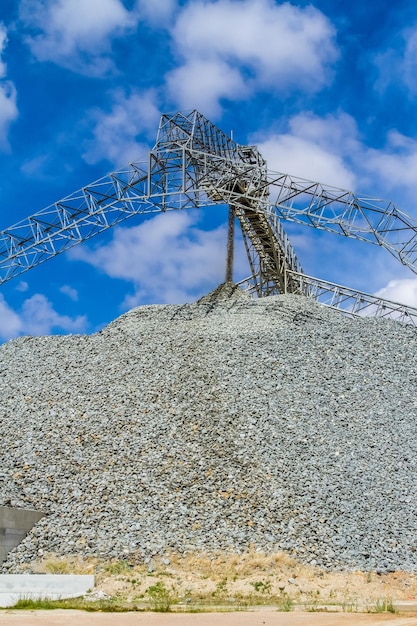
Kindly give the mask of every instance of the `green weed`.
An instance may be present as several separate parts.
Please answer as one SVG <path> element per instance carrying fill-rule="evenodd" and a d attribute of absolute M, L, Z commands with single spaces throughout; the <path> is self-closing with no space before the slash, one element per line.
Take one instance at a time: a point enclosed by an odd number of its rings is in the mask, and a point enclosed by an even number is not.
<path fill-rule="evenodd" d="M 395 613 L 397 612 L 393 604 L 393 602 L 391 598 L 387 598 L 377 600 L 374 607 L 374 612 L 379 613 Z"/>
<path fill-rule="evenodd" d="M 214 592 L 212 592 L 212 596 L 217 598 L 220 597 L 224 597 L 227 593 L 227 578 L 224 578 L 218 583 L 217 584 Z"/>
<path fill-rule="evenodd" d="M 169 590 L 164 586 L 163 582 L 159 581 L 155 584 L 148 588 L 147 592 L 149 596 L 150 606 L 153 611 L 160 612 L 170 612 L 173 598 Z"/>
<path fill-rule="evenodd" d="M 119 575 L 123 574 L 130 573 L 131 569 L 132 569 L 131 565 L 127 562 L 123 560 L 119 560 L 111 563 L 107 565 L 106 570 L 109 574 L 114 575 Z"/>
<path fill-rule="evenodd" d="M 280 591 L 280 595 L 279 595 L 277 603 L 278 611 L 287 612 L 291 611 L 293 608 L 293 601 L 286 591 Z"/>
<path fill-rule="evenodd" d="M 250 583 L 254 588 L 255 591 L 262 594 L 269 594 L 271 591 L 271 582 L 269 581 L 264 581 L 260 580 L 262 581 L 255 581 Z"/>

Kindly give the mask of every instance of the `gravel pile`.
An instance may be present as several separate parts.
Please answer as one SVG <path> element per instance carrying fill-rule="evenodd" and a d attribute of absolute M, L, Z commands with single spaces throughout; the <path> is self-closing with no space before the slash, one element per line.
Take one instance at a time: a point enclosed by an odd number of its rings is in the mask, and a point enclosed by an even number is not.
<path fill-rule="evenodd" d="M 228 283 L 195 304 L 139 307 L 117 319 L 98 334 L 87 336 L 22 337 L 0 347 L 0 410 L 1 420 L 0 505 L 34 508 L 47 514 L 2 566 L 5 572 L 20 572 L 22 565 L 48 552 L 141 560 L 175 551 L 247 550 L 251 544 L 266 551 L 285 550 L 302 561 L 334 569 L 417 570 L 417 331 L 391 321 L 347 318 L 300 296 L 285 295 L 254 300 Z"/>

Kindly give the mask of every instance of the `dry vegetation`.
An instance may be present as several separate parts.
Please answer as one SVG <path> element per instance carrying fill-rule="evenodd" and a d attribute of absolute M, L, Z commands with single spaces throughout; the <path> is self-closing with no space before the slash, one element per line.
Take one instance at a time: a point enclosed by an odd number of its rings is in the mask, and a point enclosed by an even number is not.
<path fill-rule="evenodd" d="M 96 575 L 96 587 L 91 593 L 87 603 L 96 602 L 124 609 L 138 609 L 150 608 L 161 611 L 174 610 L 206 610 L 214 607 L 240 609 L 257 605 L 272 605 L 283 612 L 299 608 L 312 611 L 329 610 L 371 612 L 392 611 L 406 601 L 414 601 L 417 595 L 417 575 L 401 572 L 385 574 L 357 572 L 325 572 L 316 567 L 302 565 L 281 552 L 268 555 L 253 550 L 245 554 L 192 554 L 184 557 L 173 553 L 155 557 L 147 564 L 138 564 L 128 561 L 105 562 L 90 558 L 48 556 L 30 567 L 31 571 L 51 573 L 87 573 Z"/>

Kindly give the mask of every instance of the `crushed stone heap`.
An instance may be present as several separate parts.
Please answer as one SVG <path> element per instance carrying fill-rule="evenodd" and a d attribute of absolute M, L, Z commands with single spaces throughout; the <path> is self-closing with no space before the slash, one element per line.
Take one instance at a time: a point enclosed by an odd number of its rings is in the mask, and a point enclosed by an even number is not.
<path fill-rule="evenodd" d="M 137 307 L 92 336 L 57 336 L 16 339 L 0 347 L 0 410 L 1 420 L 0 505 L 31 508 L 47 513 L 3 565 L 3 572 L 21 572 L 22 566 L 48 552 L 138 560 L 169 551 L 248 550 L 251 545 L 266 551 L 284 550 L 302 561 L 336 569 L 417 570 L 417 330 L 390 321 L 347 318 L 301 296 L 283 295 L 254 300 L 228 283 L 195 304 Z"/>

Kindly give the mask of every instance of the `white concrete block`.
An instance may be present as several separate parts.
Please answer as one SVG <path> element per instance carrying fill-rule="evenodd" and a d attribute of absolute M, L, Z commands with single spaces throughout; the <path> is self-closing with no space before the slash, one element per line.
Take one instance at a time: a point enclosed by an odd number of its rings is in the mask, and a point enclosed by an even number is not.
<path fill-rule="evenodd" d="M 0 576 L 0 606 L 4 607 L 13 606 L 20 598 L 41 599 L 60 599 L 77 597 L 82 596 L 89 590 L 93 589 L 95 584 L 95 577 L 91 575 L 27 574 L 5 574 Z"/>

